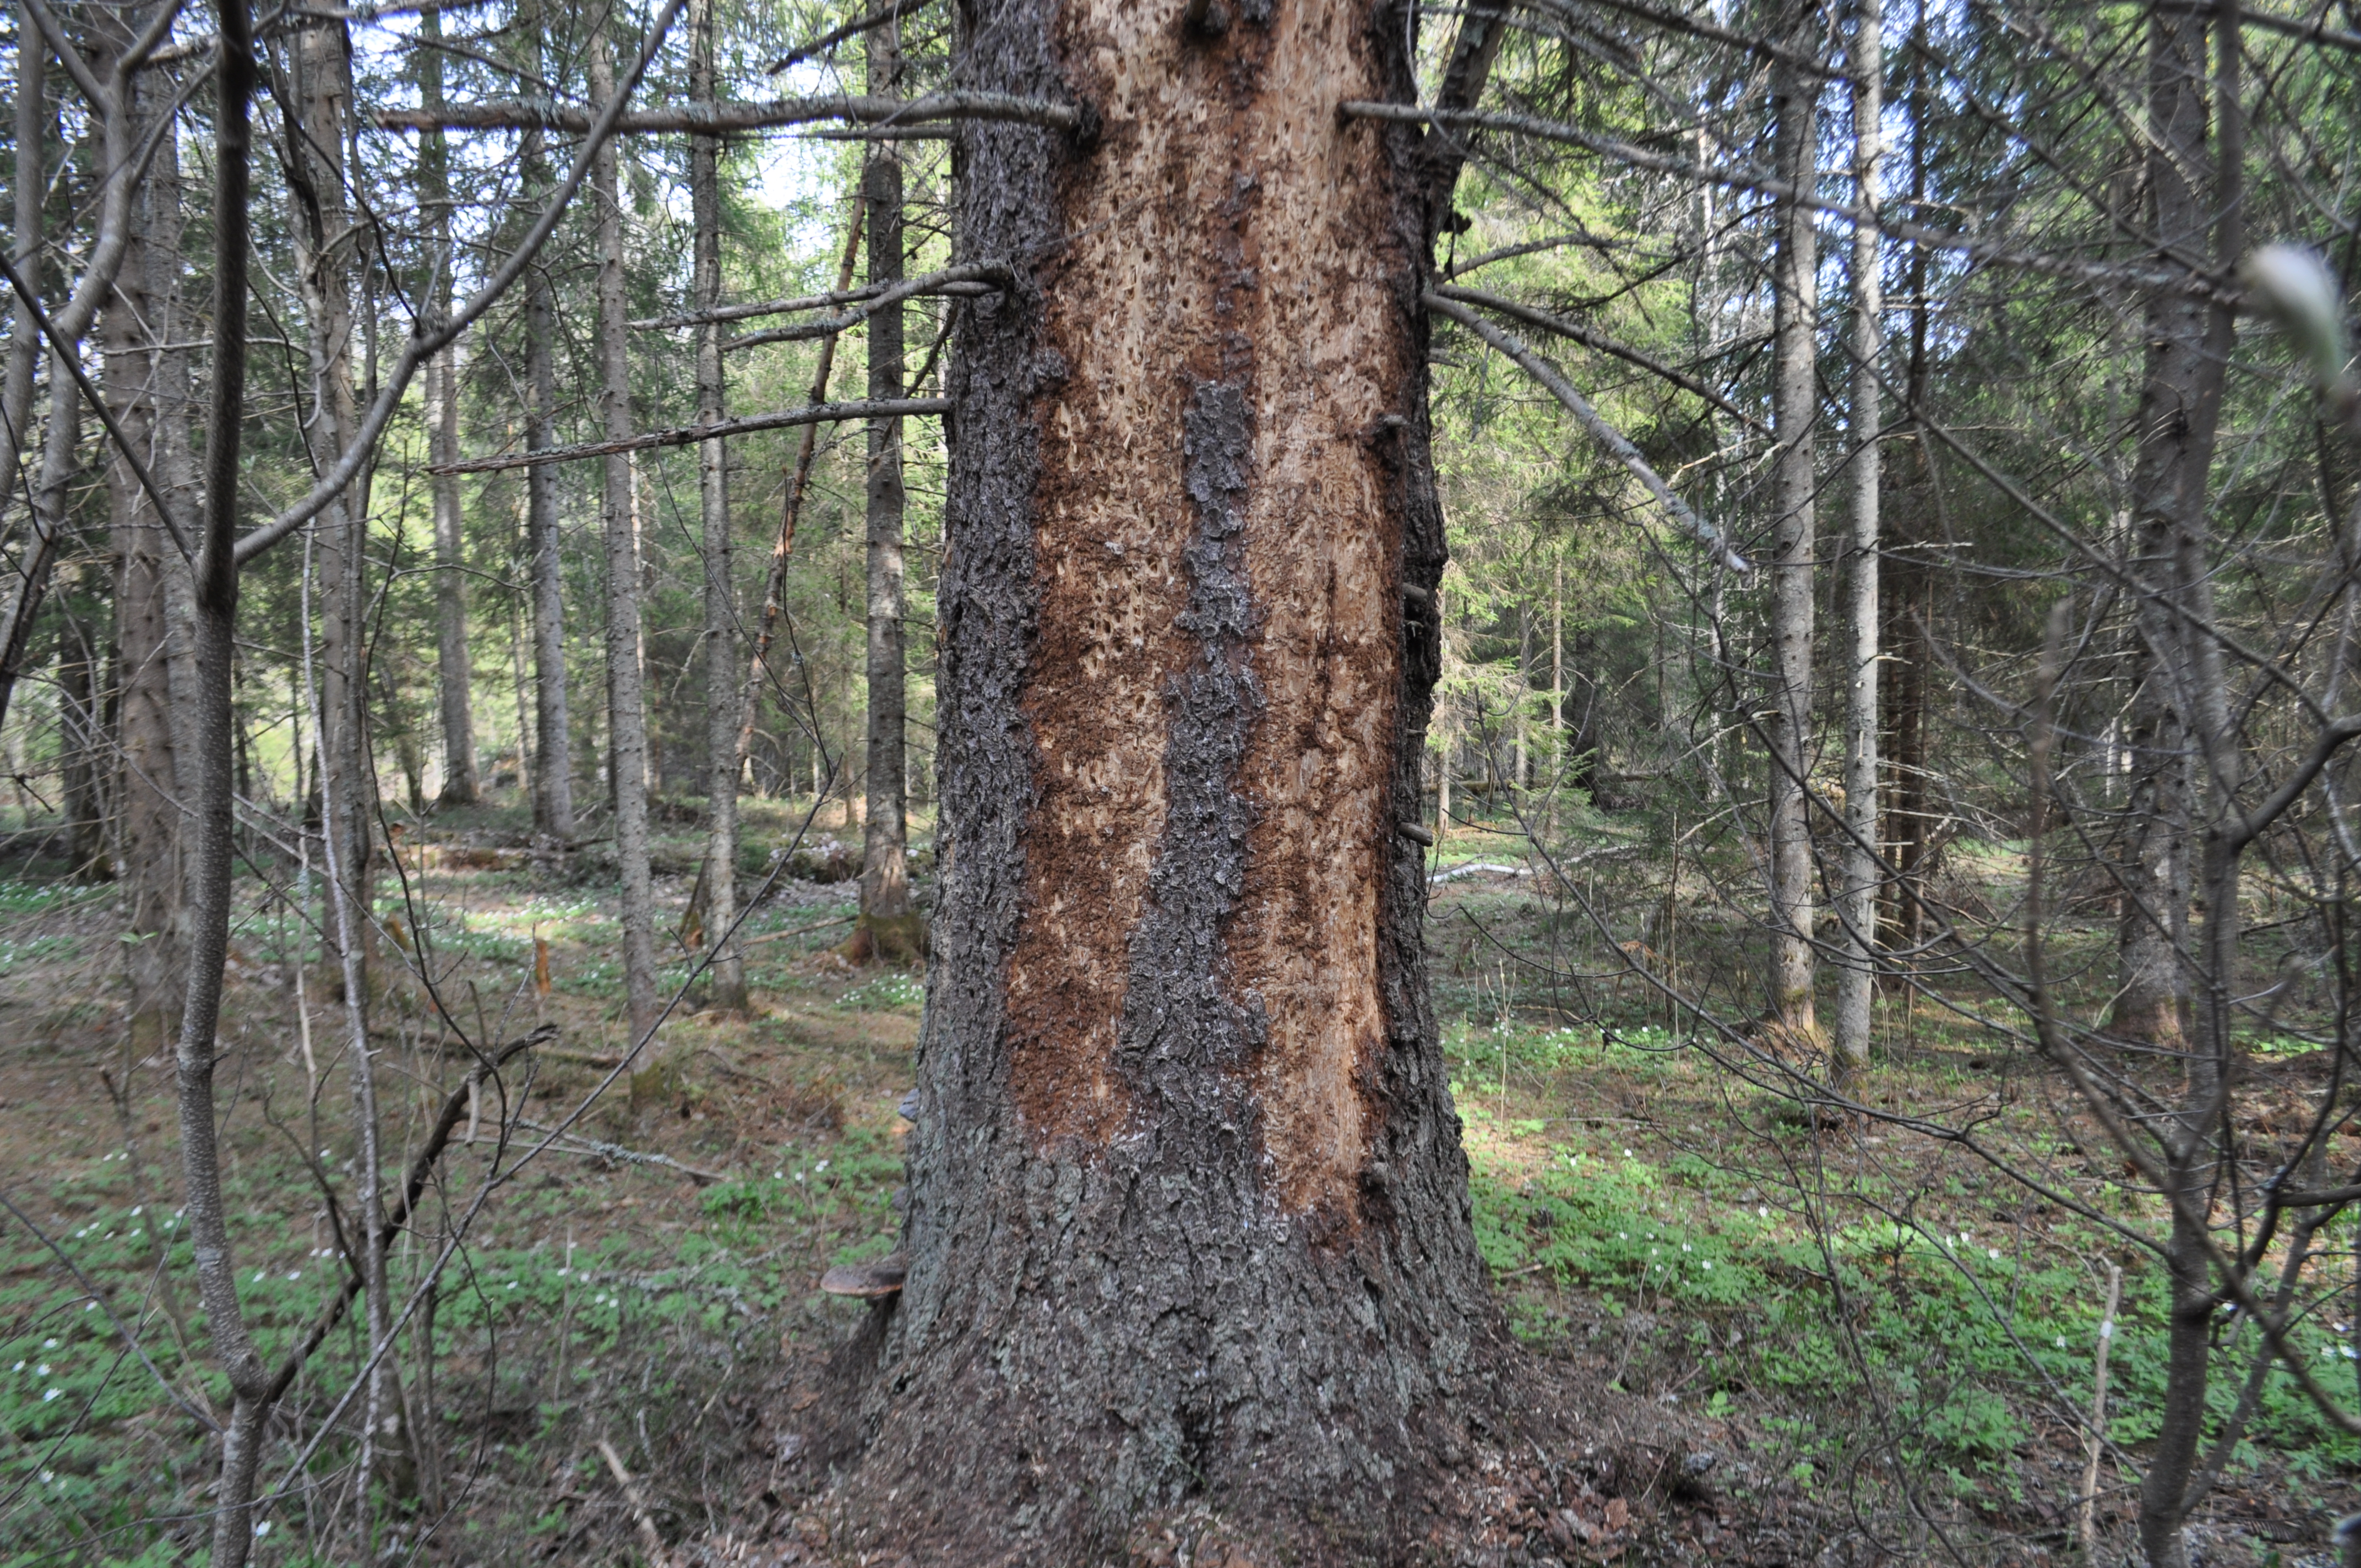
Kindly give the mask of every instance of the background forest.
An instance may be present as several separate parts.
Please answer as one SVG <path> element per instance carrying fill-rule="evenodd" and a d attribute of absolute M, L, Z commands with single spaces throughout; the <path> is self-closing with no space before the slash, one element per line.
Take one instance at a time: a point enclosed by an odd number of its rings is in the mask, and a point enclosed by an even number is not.
<path fill-rule="evenodd" d="M 936 606 L 962 311 L 1009 280 L 952 232 L 963 124 L 1011 120 L 1078 135 L 1075 109 L 968 90 L 961 15 L 928 0 L 280 5 L 254 16 L 251 191 L 223 206 L 220 12 L 94 0 L 16 0 L 6 60 L 13 227 L 0 670 L 0 1562 L 828 1562 L 846 1411 L 824 1369 L 888 1277 L 936 864 Z M 2345 323 L 2361 250 L 2361 23 L 2345 9 L 2058 0 L 1684 5 L 1669 0 L 1480 0 L 1386 15 L 1417 33 L 1422 101 L 1339 113 L 1424 124 L 1434 156 L 1464 161 L 1427 292 L 1436 466 L 1451 549 L 1427 785 L 1428 942 L 1486 1256 L 1512 1328 L 1566 1380 L 1565 1451 L 1475 1464 L 1443 1561 L 2330 1563 L 2361 1458 L 2353 763 L 2361 547 L 2361 408 Z M 237 531 L 223 882 L 198 867 L 211 591 L 192 562 L 210 519 Z M 190 1184 L 186 997 L 215 974 L 212 1195 Z M 228 488 L 212 483 L 229 344 L 244 351 Z M 1141 1539 L 1137 1562 L 1223 1562 L 1217 1530 Z M 1255 0 L 1194 0 L 1186 26 L 1245 26 Z M 241 328 L 217 293 L 228 255 L 248 269 Z M 199 1267 L 209 1223 L 235 1247 L 234 1273 Z"/>

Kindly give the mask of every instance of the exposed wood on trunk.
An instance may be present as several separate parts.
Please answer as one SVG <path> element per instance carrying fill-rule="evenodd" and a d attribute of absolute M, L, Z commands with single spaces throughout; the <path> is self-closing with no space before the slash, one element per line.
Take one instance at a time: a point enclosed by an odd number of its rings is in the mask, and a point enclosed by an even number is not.
<path fill-rule="evenodd" d="M 657 1021 L 652 882 L 649 859 L 648 777 L 642 655 L 641 574 L 631 463 L 621 444 L 631 437 L 623 213 L 620 203 L 617 154 L 611 141 L 597 152 L 592 181 L 598 237 L 597 323 L 602 420 L 612 449 L 606 457 L 602 514 L 607 587 L 606 662 L 609 697 L 609 780 L 620 881 L 624 971 L 632 1047 L 644 1046 Z M 593 94 L 603 101 L 614 93 L 610 45 L 601 33 L 589 49 Z"/>
<path fill-rule="evenodd" d="M 1406 621 L 1403 581 L 1433 590 L 1444 554 L 1427 464 L 1423 325 L 1415 306 L 1432 229 L 1414 135 L 1335 120 L 1337 100 L 1409 92 L 1399 13 L 1366 0 L 1251 6 L 1214 39 L 1179 26 L 1180 0 L 1013 0 L 972 7 L 970 65 L 979 86 L 1049 96 L 1066 60 L 1106 131 L 1086 161 L 1033 128 L 966 126 L 958 234 L 974 254 L 1048 258 L 1017 291 L 964 306 L 941 607 L 941 800 L 950 836 L 911 1146 L 910 1273 L 884 1346 L 894 1393 L 859 1486 L 898 1544 L 968 1561 L 1045 1538 L 1044 1560 L 1153 1504 L 1202 1489 L 1244 1517 L 1322 1518 L 1382 1540 L 1392 1525 L 1372 1466 L 1416 1464 L 1430 1430 L 1417 1421 L 1491 1322 L 1466 1219 L 1466 1179 L 1425 992 L 1419 925 L 1424 903 L 1417 777 L 1438 644 L 1427 613 Z M 1037 1489 L 1038 1466 L 1092 1484 Z"/>

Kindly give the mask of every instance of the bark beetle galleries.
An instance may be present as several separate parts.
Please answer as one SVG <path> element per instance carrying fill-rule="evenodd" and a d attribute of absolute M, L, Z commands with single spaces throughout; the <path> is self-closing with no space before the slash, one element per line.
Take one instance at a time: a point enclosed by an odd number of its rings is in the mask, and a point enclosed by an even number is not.
<path fill-rule="evenodd" d="M 1353 1210 L 1373 1111 L 1363 1086 L 1386 1036 L 1378 944 L 1389 782 L 1399 719 L 1400 506 L 1398 480 L 1360 433 L 1412 406 L 1418 390 L 1387 170 L 1378 140 L 1339 129 L 1333 104 L 1387 86 L 1363 37 L 1364 5 L 1283 4 L 1211 45 L 1180 26 L 1181 6 L 1080 0 L 1063 8 L 1060 49 L 1074 90 L 1099 104 L 1106 132 L 1093 155 L 1060 182 L 1057 230 L 1069 238 L 1042 279 L 1046 339 L 1062 364 L 1032 405 L 1042 444 L 1034 525 L 1040 631 L 1022 704 L 1035 753 L 1035 801 L 1025 828 L 1026 897 L 1005 983 L 1015 1099 L 1036 1138 L 1102 1144 L 1151 1129 L 1180 1104 L 1210 1094 L 1259 1140 L 1268 1190 L 1290 1210 Z"/>

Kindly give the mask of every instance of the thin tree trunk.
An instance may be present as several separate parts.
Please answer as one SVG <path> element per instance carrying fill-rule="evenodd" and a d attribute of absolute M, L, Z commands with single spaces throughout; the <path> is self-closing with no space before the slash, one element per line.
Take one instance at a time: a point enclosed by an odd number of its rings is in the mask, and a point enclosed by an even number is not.
<path fill-rule="evenodd" d="M 144 488 L 120 454 L 113 454 L 106 471 L 116 576 L 114 595 L 120 671 L 116 711 L 120 766 L 116 843 L 126 905 L 132 1049 L 143 1056 L 161 1049 L 184 998 L 182 817 L 192 673 L 181 610 L 187 601 L 187 570 Z M 189 376 L 184 354 L 162 346 L 171 341 L 182 231 L 176 148 L 168 144 L 128 211 L 128 236 L 121 271 L 98 325 L 107 402 L 129 444 L 178 503 L 192 495 L 185 466 Z M 146 78 L 132 102 L 149 112 L 160 111 L 155 78 Z M 127 44 L 129 31 L 107 16 L 111 50 Z M 71 379 L 53 368 L 52 389 L 73 398 Z"/>
<path fill-rule="evenodd" d="M 1071 1562 L 1166 1500 L 1199 1495 L 1275 1560 L 1375 1561 L 1408 1539 L 1412 1483 L 1447 1441 L 1439 1409 L 1498 1322 L 1468 1230 L 1466 1174 L 1422 970 L 1419 772 L 1440 647 L 1429 604 L 1444 555 L 1427 452 L 1424 319 L 1411 306 L 1433 228 L 1413 131 L 1334 120 L 1328 104 L 1413 93 L 1398 10 L 1374 0 L 1239 7 L 1217 37 L 1125 0 L 988 0 L 967 9 L 975 86 L 1031 94 L 1061 83 L 1106 105 L 1106 136 L 1081 157 L 1029 128 L 967 127 L 956 232 L 968 255 L 1034 258 L 1016 291 L 972 308 L 950 381 L 956 414 L 941 584 L 941 806 L 955 851 L 943 876 L 911 1148 L 907 1287 L 884 1333 L 878 1434 L 851 1488 L 864 1530 L 923 1558 Z M 1069 36 L 1093 40 L 1082 66 L 1057 48 Z"/>
<path fill-rule="evenodd" d="M 544 465 L 527 470 L 528 542 L 535 701 L 534 828 L 537 837 L 562 844 L 575 834 L 565 643 L 563 571 L 555 466 Z M 526 444 L 531 450 L 555 447 L 555 308 L 553 285 L 545 269 L 535 265 L 526 279 L 527 380 Z M 537 200 L 552 183 L 542 131 L 524 131 L 520 153 L 524 184 Z M 540 42 L 541 9 L 536 2 L 526 18 L 528 65 L 538 75 L 544 54 Z"/>
<path fill-rule="evenodd" d="M 37 291 L 40 288 L 44 205 L 48 184 L 47 152 L 55 137 L 55 115 L 46 100 L 46 68 L 49 56 L 29 5 L 19 3 L 16 20 L 16 94 L 14 109 L 15 159 L 12 267 Z M 16 474 L 21 455 L 30 442 L 36 379 L 43 342 L 38 325 L 21 300 L 8 301 L 13 321 L 5 382 L 0 382 L 0 473 Z"/>
<path fill-rule="evenodd" d="M 906 650 L 903 620 L 905 493 L 900 420 L 871 420 L 866 428 L 866 668 L 867 714 L 863 850 L 859 923 L 853 945 L 863 955 L 900 959 L 915 957 L 922 946 L 922 919 L 912 910 L 906 868 Z M 868 216 L 869 280 L 873 286 L 899 281 L 904 274 L 903 179 L 898 144 L 884 140 L 871 145 L 863 172 L 864 206 Z M 906 367 L 904 308 L 896 302 L 873 313 L 866 323 L 869 399 L 901 399 Z M 895 97 L 900 91 L 901 59 L 894 29 L 888 26 L 863 35 L 869 93 Z"/>
<path fill-rule="evenodd" d="M 70 617 L 60 630 L 59 674 L 63 795 L 66 817 L 71 824 L 75 875 L 105 881 L 111 870 L 105 863 L 104 809 L 99 777 L 101 749 L 94 651 L 85 624 Z"/>
<path fill-rule="evenodd" d="M 703 533 L 706 685 L 708 703 L 708 837 L 704 886 L 704 926 L 716 948 L 709 971 L 711 1006 L 725 1013 L 744 1013 L 748 1001 L 742 954 L 729 937 L 737 917 L 736 869 L 739 837 L 737 801 L 741 771 L 737 752 L 742 702 L 728 489 L 727 443 L 718 439 L 699 444 L 698 452 Z M 695 299 L 698 309 L 709 311 L 722 303 L 719 137 L 691 137 L 691 181 L 695 238 Z M 721 323 L 709 323 L 697 331 L 697 371 L 699 422 L 716 423 L 726 417 Z M 715 0 L 691 0 L 691 93 L 699 104 L 715 100 Z"/>
<path fill-rule="evenodd" d="M 297 32 L 287 49 L 292 80 L 279 96 L 290 117 L 291 214 L 308 321 L 313 378 L 307 407 L 313 471 L 324 474 L 338 460 L 356 432 L 351 269 L 357 244 L 345 194 L 346 115 L 351 100 L 347 40 L 340 25 L 314 25 Z M 331 930 L 350 929 L 360 947 L 361 973 L 366 983 L 373 874 L 370 826 L 377 797 L 367 742 L 366 547 L 364 484 L 357 481 L 328 508 L 318 537 L 322 600 L 322 791 L 327 808 L 323 831 L 335 838 L 333 894 L 346 903 L 351 919 L 329 921 Z"/>
<path fill-rule="evenodd" d="M 1770 926 L 1773 948 L 1772 1018 L 1807 1050 L 1821 1038 L 1816 1015 L 1812 844 L 1808 783 L 1813 756 L 1813 694 L 1816 454 L 1817 414 L 1816 368 L 1817 246 L 1811 213 L 1792 199 L 1776 203 L 1773 389 L 1775 450 L 1773 479 L 1774 534 L 1770 609 L 1773 678 L 1769 740 Z M 1778 178 L 1795 188 L 1810 189 L 1815 170 L 1815 83 L 1784 63 L 1773 67 L 1772 93 Z"/>
<path fill-rule="evenodd" d="M 632 466 L 628 453 L 605 458 L 603 513 L 607 587 L 607 660 L 609 694 L 609 773 L 622 905 L 623 960 L 631 1035 L 634 1047 L 647 1041 L 657 1018 L 647 788 L 647 751 L 642 680 L 640 567 Z M 617 151 L 609 140 L 596 154 L 592 181 L 598 245 L 597 330 L 601 376 L 601 412 L 609 440 L 628 439 L 631 426 L 623 216 L 620 197 Z M 603 103 L 614 93 L 610 43 L 602 31 L 589 50 L 594 99 Z"/>
<path fill-rule="evenodd" d="M 1881 657 L 1880 577 L 1882 285 L 1879 236 L 1874 222 L 1857 225 L 1852 261 L 1852 364 L 1848 435 L 1852 444 L 1851 532 L 1846 583 L 1849 643 L 1846 729 L 1842 934 L 1846 956 L 1838 978 L 1833 1065 L 1840 1080 L 1855 1077 L 1868 1063 L 1872 1031 L 1877 943 L 1876 921 L 1883 866 L 1879 845 L 1879 662 Z M 1852 69 L 1856 203 L 1865 212 L 1875 213 L 1882 151 L 1883 71 L 1882 0 L 1855 0 Z"/>
<path fill-rule="evenodd" d="M 741 767 L 749 752 L 767 671 L 767 658 L 784 611 L 785 586 L 800 512 L 817 455 L 818 426 L 807 425 L 802 428 L 796 463 L 786 489 L 780 527 L 771 556 L 762 612 L 746 680 L 746 701 L 736 750 Z M 864 230 L 865 201 L 856 192 L 850 218 L 835 291 L 840 294 L 850 290 Z M 839 335 L 831 334 L 821 341 L 809 401 L 816 406 L 827 401 Z M 813 766 L 815 798 L 819 792 L 818 751 L 815 747 Z"/>
<path fill-rule="evenodd" d="M 240 1306 L 218 1165 L 213 1080 L 232 899 L 231 678 L 237 590 L 234 553 L 241 492 L 238 449 L 244 422 L 250 138 L 248 105 L 256 76 L 246 0 L 219 0 L 218 99 L 214 116 L 215 223 L 213 387 L 204 467 L 206 499 L 195 572 L 193 661 L 201 708 L 189 727 L 198 748 L 191 762 L 190 930 L 186 996 L 177 1052 L 180 1121 L 187 1207 L 208 1337 L 234 1393 L 213 1507 L 212 1568 L 240 1568 L 254 1539 L 249 1511 L 269 1404 L 270 1378 L 248 1335 Z"/>
<path fill-rule="evenodd" d="M 438 708 L 444 755 L 440 803 L 448 806 L 473 805 L 480 794 L 472 716 L 463 509 L 458 475 L 445 472 L 430 476 L 436 571 Z M 438 318 L 449 314 L 454 286 L 449 158 L 445 134 L 439 129 L 422 132 L 418 158 L 418 194 L 426 230 L 427 307 Z M 432 465 L 439 468 L 459 461 L 460 352 L 456 345 L 426 365 L 423 389 Z M 438 113 L 444 103 L 444 53 L 433 45 L 441 40 L 440 11 L 430 7 L 420 17 L 420 30 L 428 46 L 416 50 L 423 106 Z"/>
<path fill-rule="evenodd" d="M 2140 1491 L 2138 1532 L 2151 1568 L 2189 1568 L 2185 1526 L 2205 1422 L 2217 1304 L 2206 1252 L 2223 1129 L 2218 1101 L 2230 1067 L 2233 998 L 2237 994 L 2241 844 L 2235 840 L 2242 754 L 2227 712 L 2227 685 L 2214 626 L 2210 555 L 2209 480 L 2236 324 L 2231 302 L 2166 298 L 2160 290 L 2149 301 L 2147 383 L 2144 389 L 2135 493 L 2144 552 L 2161 553 L 2162 598 L 2143 593 L 2140 620 L 2147 646 L 2167 652 L 2168 690 L 2152 669 L 2145 686 L 2203 761 L 2206 814 L 2202 860 L 2205 904 L 2197 1017 L 2187 1017 L 2187 989 L 2169 998 L 2188 1056 L 2184 1099 L 2168 1137 L 2167 1177 L 2177 1199 L 2166 1255 L 2170 1284 L 2166 1384 L 2161 1421 Z M 2206 15 L 2158 8 L 2151 17 L 2149 187 L 2159 247 L 2193 252 L 2211 219 L 2213 267 L 2227 271 L 2244 256 L 2242 49 L 2237 0 L 2220 0 L 2209 56 Z M 2144 926 L 2179 926 L 2183 951 L 2145 956 L 2178 982 L 2186 975 L 2187 874 L 2194 763 L 2181 768 L 2178 819 L 2141 826 L 2150 854 L 2167 832 L 2174 834 L 2182 880 L 2174 918 Z M 2215 146 L 2207 146 L 2209 60 Z M 2158 888 L 2151 872 L 2138 884 L 2145 902 Z"/>
<path fill-rule="evenodd" d="M 368 1026 L 374 779 L 368 732 L 367 481 L 363 477 L 331 507 L 320 557 L 326 579 L 323 707 L 326 768 L 322 780 L 332 935 L 337 954 L 359 1147 L 360 1266 L 371 1366 L 363 1408 L 353 1503 L 364 1530 L 373 1497 L 371 1482 L 382 1470 L 399 1471 L 412 1435 L 402 1431 L 391 1355 L 378 1354 L 390 1332 L 390 1299 L 381 1233 L 382 1187 L 375 1064 Z M 346 194 L 345 154 L 352 102 L 349 39 L 341 22 L 303 27 L 291 39 L 292 93 L 280 97 L 301 130 L 291 165 L 295 225 L 311 328 L 317 429 L 314 470 L 326 471 L 355 438 L 353 261 L 360 247 Z"/>
<path fill-rule="evenodd" d="M 1896 659 L 1891 663 L 1894 701 L 1887 706 L 1893 730 L 1892 760 L 1888 771 L 1891 816 L 1883 838 L 1895 846 L 1887 923 L 1895 934 L 1891 945 L 1914 968 L 1924 928 L 1923 885 L 1929 846 L 1931 795 L 1927 784 L 1930 646 L 1926 625 L 1932 613 L 1933 575 L 1918 554 L 1906 552 L 1898 558 L 1891 584 L 1882 584 Z M 1926 431 L 1916 424 L 1929 395 L 1927 250 L 1913 247 L 1909 263 L 1910 344 L 1905 382 L 1914 426 L 1912 445 L 1923 486 L 1922 507 L 1937 506 L 1938 480 Z M 1908 55 L 1912 78 L 1909 115 L 1912 126 L 1910 197 L 1914 204 L 1923 202 L 1927 192 L 1925 50 L 1914 48 Z M 1906 996 L 1912 982 L 1902 970 L 1888 969 Z M 1917 24 L 1918 39 L 1924 42 L 1924 17 Z"/>

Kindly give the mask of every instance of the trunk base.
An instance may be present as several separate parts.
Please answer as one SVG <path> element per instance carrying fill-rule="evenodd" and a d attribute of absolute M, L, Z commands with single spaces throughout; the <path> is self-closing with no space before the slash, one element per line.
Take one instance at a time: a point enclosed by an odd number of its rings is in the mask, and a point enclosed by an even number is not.
<path fill-rule="evenodd" d="M 849 961 L 862 964 L 879 960 L 900 963 L 920 961 L 928 952 L 926 916 L 915 911 L 897 916 L 861 915 L 852 937 L 837 950 Z"/>
<path fill-rule="evenodd" d="M 874 1302 L 845 1344 L 784 1380 L 782 1422 L 804 1439 L 805 1475 L 834 1476 L 799 1509 L 794 1533 L 834 1560 L 983 1568 L 1201 1563 L 1227 1568 L 1422 1563 L 1467 1560 L 1479 1546 L 1525 1534 L 1535 1513 L 1554 1521 L 1548 1549 L 1568 1562 L 1603 1557 L 1663 1531 L 1672 1510 L 1711 1496 L 1686 1477 L 1699 1462 L 1665 1464 L 1666 1455 L 1698 1454 L 1711 1465 L 1727 1436 L 1693 1427 L 1693 1417 L 1609 1390 L 1569 1364 L 1537 1356 L 1499 1332 L 1476 1345 L 1455 1386 L 1363 1442 L 1383 1469 L 1341 1481 L 1314 1474 L 1356 1410 L 1332 1409 L 1315 1431 L 1268 1434 L 1258 1456 L 1210 1446 L 1174 1493 L 1107 1516 L 1104 1501 L 1136 1478 L 1122 1472 L 1135 1432 L 1113 1415 L 1087 1431 L 1018 1399 L 994 1369 L 971 1363 L 957 1380 L 986 1397 L 962 1410 L 929 1389 L 926 1408 L 950 1420 L 917 1420 L 884 1352 L 898 1310 L 893 1299 Z"/>
<path fill-rule="evenodd" d="M 2169 1048 L 2180 1047 L 2187 1036 L 2180 1004 L 2171 998 L 2145 1003 L 2125 999 L 2115 1003 L 2107 1025 L 2107 1033 L 2126 1040 Z"/>

